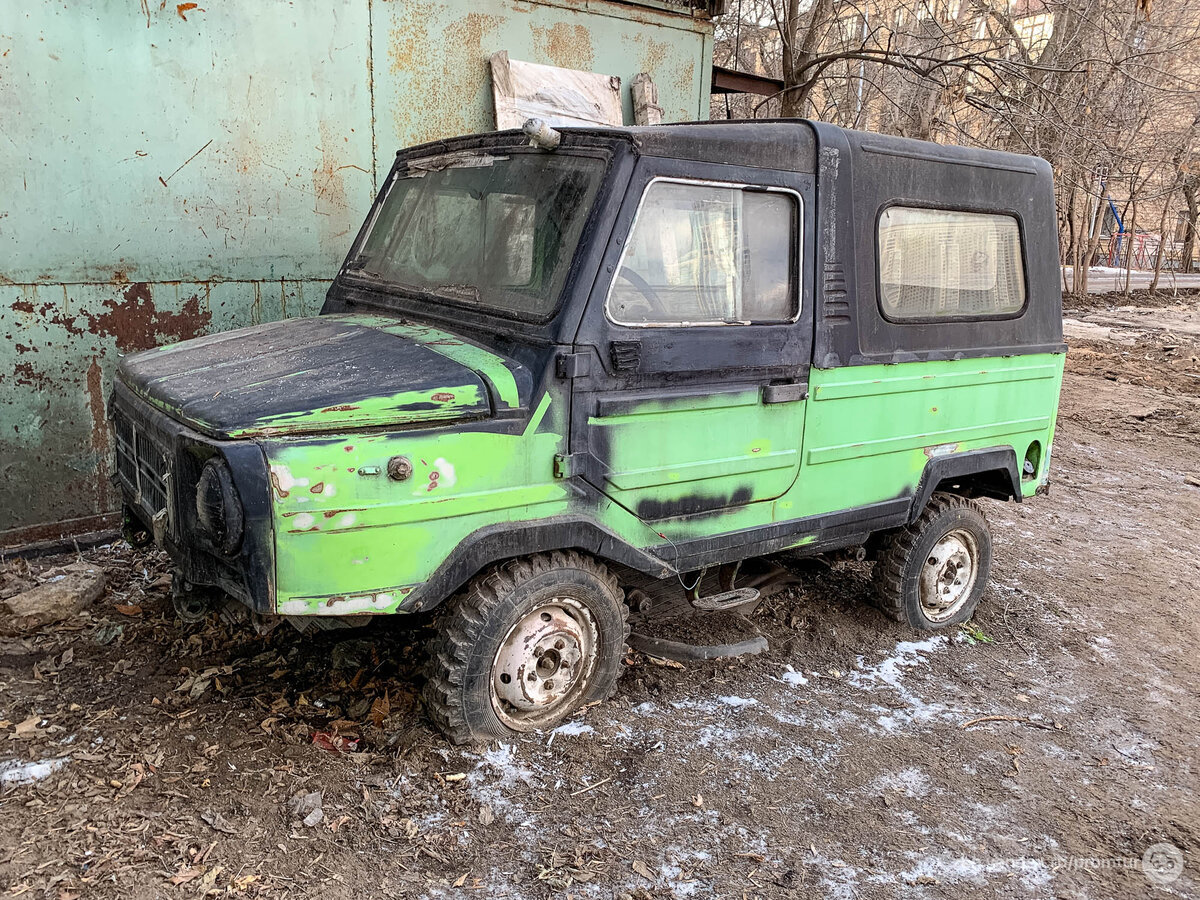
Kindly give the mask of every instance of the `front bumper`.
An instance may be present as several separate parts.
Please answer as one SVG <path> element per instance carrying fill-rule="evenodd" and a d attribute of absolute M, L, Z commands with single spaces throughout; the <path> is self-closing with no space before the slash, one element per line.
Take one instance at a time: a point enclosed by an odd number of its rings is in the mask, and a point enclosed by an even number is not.
<path fill-rule="evenodd" d="M 138 520 L 170 556 L 187 582 L 217 587 L 259 613 L 275 613 L 274 545 L 266 460 L 259 445 L 251 441 L 218 441 L 193 431 L 136 396 L 118 378 L 110 399 L 109 412 L 116 451 L 114 479 L 121 492 L 128 513 Z M 240 546 L 230 555 L 214 545 L 199 525 L 196 509 L 196 489 L 204 465 L 215 456 L 223 457 L 231 470 L 243 510 L 245 525 Z"/>

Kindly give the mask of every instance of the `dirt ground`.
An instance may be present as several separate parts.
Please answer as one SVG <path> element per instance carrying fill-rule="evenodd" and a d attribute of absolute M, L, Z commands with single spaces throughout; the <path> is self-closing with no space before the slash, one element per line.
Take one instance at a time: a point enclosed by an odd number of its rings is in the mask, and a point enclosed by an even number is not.
<path fill-rule="evenodd" d="M 772 643 L 768 653 L 742 661 L 663 665 L 631 652 L 617 696 L 551 733 L 478 748 L 455 749 L 430 730 L 416 699 L 414 670 L 423 628 L 389 621 L 371 630 L 301 636 L 286 626 L 265 637 L 219 622 L 184 628 L 169 612 L 163 557 L 115 544 L 81 554 L 110 574 L 107 594 L 77 621 L 0 641 L 0 893 L 32 897 L 611 898 L 761 897 L 913 898 L 998 896 L 1088 898 L 1200 895 L 1200 625 L 1200 337 L 1133 310 L 1124 319 L 1100 307 L 1069 312 L 1070 353 L 1054 451 L 1052 492 L 1032 503 L 986 505 L 997 540 L 993 579 L 974 623 L 950 634 L 916 635 L 863 606 L 869 587 L 865 563 L 794 563 L 802 584 L 764 602 L 754 619 Z M 45 579 L 77 556 L 0 564 L 0 592 Z M 1184 854 L 1184 874 L 1163 886 L 1146 877 L 1142 856 L 1163 843 Z M 1171 313 L 1200 326 L 1195 306 Z"/>

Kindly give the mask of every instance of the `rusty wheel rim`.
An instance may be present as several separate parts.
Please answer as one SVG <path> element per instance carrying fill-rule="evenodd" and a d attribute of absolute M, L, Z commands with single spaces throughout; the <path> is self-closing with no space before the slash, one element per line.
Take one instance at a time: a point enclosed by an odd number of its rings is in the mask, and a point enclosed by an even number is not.
<path fill-rule="evenodd" d="M 513 625 L 501 643 L 493 660 L 490 683 L 493 708 L 503 724 L 516 731 L 530 731 L 555 723 L 571 711 L 586 691 L 595 667 L 599 642 L 599 632 L 594 618 L 584 605 L 574 598 L 556 597 L 536 606 Z"/>
<path fill-rule="evenodd" d="M 946 621 L 959 612 L 971 596 L 978 578 L 979 554 L 977 541 L 974 535 L 962 529 L 955 529 L 943 536 L 934 546 L 922 566 L 919 583 L 920 601 L 923 613 L 930 620 L 936 622 Z"/>

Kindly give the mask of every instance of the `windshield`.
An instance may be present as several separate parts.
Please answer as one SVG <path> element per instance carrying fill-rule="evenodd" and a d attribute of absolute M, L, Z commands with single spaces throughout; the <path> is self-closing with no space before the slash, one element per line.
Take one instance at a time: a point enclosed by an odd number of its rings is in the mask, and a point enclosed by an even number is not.
<path fill-rule="evenodd" d="M 473 151 L 411 160 L 394 181 L 348 273 L 384 282 L 390 287 L 420 298 L 477 306 L 500 314 L 528 318 L 545 318 L 554 310 L 605 168 L 600 158 L 519 152 L 495 154 Z"/>

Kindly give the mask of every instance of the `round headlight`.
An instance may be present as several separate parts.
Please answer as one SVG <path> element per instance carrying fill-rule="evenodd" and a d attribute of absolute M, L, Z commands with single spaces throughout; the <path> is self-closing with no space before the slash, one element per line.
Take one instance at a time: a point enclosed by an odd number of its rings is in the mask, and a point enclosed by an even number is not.
<path fill-rule="evenodd" d="M 244 523 L 242 506 L 228 466 L 223 459 L 215 458 L 205 464 L 197 486 L 196 501 L 197 517 L 201 528 L 217 548 L 226 554 L 233 554 L 238 549 L 243 535 Z"/>

